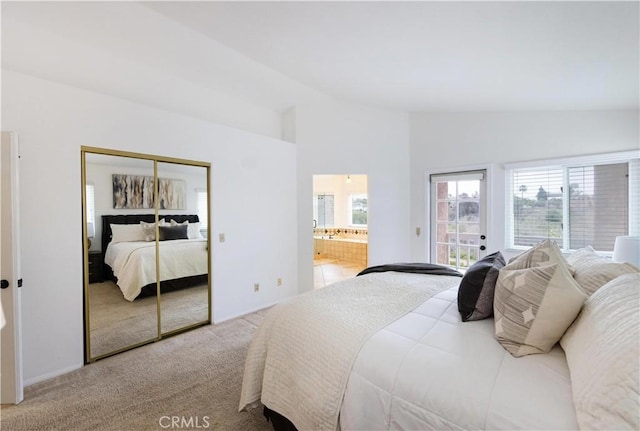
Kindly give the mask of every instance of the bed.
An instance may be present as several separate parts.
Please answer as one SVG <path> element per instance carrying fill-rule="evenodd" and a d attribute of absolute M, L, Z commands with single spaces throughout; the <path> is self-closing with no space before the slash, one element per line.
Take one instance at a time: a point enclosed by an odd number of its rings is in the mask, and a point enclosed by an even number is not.
<path fill-rule="evenodd" d="M 102 247 L 104 259 L 104 273 L 118 285 L 125 299 L 132 301 L 137 298 L 156 294 L 156 252 L 155 241 L 142 240 L 113 242 L 112 225 L 121 225 L 138 226 L 141 222 L 154 224 L 155 218 L 154 214 L 132 214 L 130 215 L 102 215 Z M 195 238 L 160 241 L 160 284 L 161 292 L 165 292 L 187 288 L 208 283 L 208 261 L 207 238 Z M 199 220 L 197 215 L 183 215 L 161 215 L 160 218 L 168 221 L 173 220 L 176 224 L 191 223 L 195 227 Z"/>
<path fill-rule="evenodd" d="M 453 276 L 394 272 L 373 272 L 295 297 L 271 309 L 255 333 L 247 355 L 239 410 L 260 407 L 277 430 L 499 429 L 638 429 L 640 413 L 638 381 L 639 295 L 640 275 L 637 268 L 627 267 L 598 282 L 597 292 L 588 297 L 576 321 L 570 318 L 568 331 L 547 352 L 516 357 L 497 340 L 495 318 L 463 322 L 458 305 L 458 292 L 462 278 Z M 608 271 L 596 270 L 598 277 Z"/>

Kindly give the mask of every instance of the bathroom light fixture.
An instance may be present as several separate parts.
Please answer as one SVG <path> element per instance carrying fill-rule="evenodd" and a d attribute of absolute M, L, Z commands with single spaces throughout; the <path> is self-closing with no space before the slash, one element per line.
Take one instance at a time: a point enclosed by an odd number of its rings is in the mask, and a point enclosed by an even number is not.
<path fill-rule="evenodd" d="M 347 177 L 346 182 L 350 184 L 351 182 L 351 180 L 350 175 L 347 175 Z"/>

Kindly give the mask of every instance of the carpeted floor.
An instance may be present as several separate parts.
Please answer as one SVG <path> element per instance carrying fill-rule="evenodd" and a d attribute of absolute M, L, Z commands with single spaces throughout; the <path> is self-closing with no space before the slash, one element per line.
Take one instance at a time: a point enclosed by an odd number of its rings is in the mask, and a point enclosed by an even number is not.
<path fill-rule="evenodd" d="M 18 406 L 1 406 L 0 429 L 13 431 L 30 430 L 134 431 L 175 429 L 244 430 L 272 430 L 271 425 L 263 418 L 261 409 L 237 412 L 246 352 L 253 332 L 264 316 L 264 310 L 217 325 L 210 325 L 98 361 L 73 372 L 25 388 L 25 400 Z"/>

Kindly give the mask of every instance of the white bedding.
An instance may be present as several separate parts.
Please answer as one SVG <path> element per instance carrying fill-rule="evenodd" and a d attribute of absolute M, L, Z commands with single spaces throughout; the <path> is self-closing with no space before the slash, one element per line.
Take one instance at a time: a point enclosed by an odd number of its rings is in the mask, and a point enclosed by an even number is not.
<path fill-rule="evenodd" d="M 137 242 L 127 242 L 109 243 L 105 255 L 105 261 L 112 269 L 118 280 L 118 285 L 127 301 L 133 301 L 139 294 L 143 286 L 156 282 L 156 252 L 155 242 L 135 241 Z M 207 250 L 207 239 L 189 239 L 187 240 L 160 241 L 160 281 L 204 274 L 208 273 Z"/>
<path fill-rule="evenodd" d="M 563 351 L 557 344 L 550 353 L 514 358 L 495 340 L 493 319 L 462 323 L 457 308 L 457 286 L 435 296 L 414 310 L 374 334 L 363 346 L 358 355 L 350 374 L 340 414 L 341 430 L 377 430 L 400 429 L 414 430 L 443 429 L 537 429 L 578 429 L 573 402 L 569 371 Z"/>
<path fill-rule="evenodd" d="M 370 274 L 336 283 L 322 289 L 292 298 L 271 309 L 254 335 L 247 354 L 239 410 L 253 406 L 258 401 L 292 421 L 299 430 L 335 430 L 338 425 L 340 408 L 350 371 L 360 348 L 370 336 L 424 302 L 428 298 L 459 283 L 460 277 L 385 272 Z"/>

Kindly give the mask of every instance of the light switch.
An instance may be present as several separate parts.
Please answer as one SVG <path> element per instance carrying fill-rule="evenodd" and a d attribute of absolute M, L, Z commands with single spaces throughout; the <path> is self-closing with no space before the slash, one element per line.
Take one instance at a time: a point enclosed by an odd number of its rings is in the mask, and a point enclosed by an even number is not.
<path fill-rule="evenodd" d="M 225 234 L 223 233 L 219 233 L 219 242 L 221 243 L 225 242 Z"/>
<path fill-rule="evenodd" d="M 416 236 L 420 236 L 421 232 L 421 228 L 420 227 L 416 227 Z"/>

